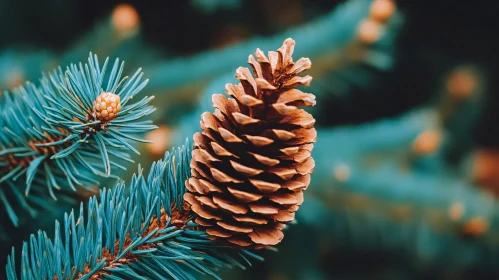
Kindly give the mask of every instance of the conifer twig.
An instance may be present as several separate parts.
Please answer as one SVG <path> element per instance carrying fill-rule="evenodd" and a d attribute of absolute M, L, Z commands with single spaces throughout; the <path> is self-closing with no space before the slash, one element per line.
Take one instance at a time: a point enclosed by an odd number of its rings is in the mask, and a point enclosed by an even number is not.
<path fill-rule="evenodd" d="M 88 204 L 86 215 L 82 203 L 78 216 L 73 212 L 65 215 L 63 226 L 56 222 L 54 239 L 50 240 L 45 232 L 40 231 L 23 245 L 19 278 L 13 250 L 6 267 L 8 280 L 21 279 L 195 279 L 193 273 L 206 274 L 218 278 L 216 271 L 222 267 L 238 267 L 243 268 L 250 265 L 250 259 L 262 259 L 249 251 L 221 244 L 211 239 L 207 233 L 197 230 L 197 225 L 192 221 L 194 217 L 185 204 L 182 195 L 185 191 L 185 181 L 190 175 L 190 148 L 185 146 L 165 155 L 164 159 L 153 163 L 148 176 L 143 175 L 139 165 L 139 173 L 133 177 L 129 186 L 130 192 L 126 195 L 124 182 L 120 182 L 114 190 L 102 189 L 99 196 L 91 198 Z"/>
<path fill-rule="evenodd" d="M 90 54 L 88 64 L 70 65 L 65 72 L 60 68 L 49 75 L 44 75 L 38 85 L 30 83 L 16 89 L 12 93 L 6 92 L 0 98 L 0 197 L 9 216 L 14 225 L 18 224 L 14 201 L 23 208 L 31 211 L 24 197 L 31 194 L 44 199 L 49 195 L 56 200 L 56 192 L 60 190 L 74 190 L 80 186 L 86 187 L 99 184 L 94 175 L 109 177 L 115 168 L 126 169 L 123 165 L 116 160 L 133 162 L 127 151 L 139 152 L 130 144 L 134 142 L 148 142 L 134 136 L 156 128 L 151 121 L 143 119 L 155 110 L 147 104 L 154 97 L 146 97 L 136 102 L 131 101 L 147 84 L 147 80 L 142 81 L 142 69 L 137 70 L 132 77 L 122 78 L 124 64 L 117 59 L 108 73 L 108 59 L 100 66 L 96 56 Z"/>

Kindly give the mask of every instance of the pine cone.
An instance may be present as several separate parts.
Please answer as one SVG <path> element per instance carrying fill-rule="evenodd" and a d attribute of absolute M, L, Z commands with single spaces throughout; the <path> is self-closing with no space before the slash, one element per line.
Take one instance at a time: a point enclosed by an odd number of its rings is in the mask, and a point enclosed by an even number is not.
<path fill-rule="evenodd" d="M 303 201 L 303 191 L 308 187 L 314 164 L 311 153 L 316 138 L 315 121 L 311 114 L 295 106 L 315 106 L 315 96 L 296 89 L 297 85 L 308 86 L 312 80 L 311 76 L 300 77 L 296 75 L 310 68 L 312 64 L 308 58 L 301 58 L 296 63 L 291 60 L 295 42 L 288 38 L 277 52 L 270 52 L 267 58 L 259 48 L 255 53 L 256 59 L 250 54 L 249 59 L 255 78 L 251 74 L 248 68 L 239 67 L 235 73 L 240 85 L 226 84 L 226 94 L 234 98 L 227 98 L 219 93 L 212 96 L 215 113 L 203 113 L 201 122 L 202 132 L 194 135 L 194 147 L 191 164 L 192 177 L 185 183 L 189 192 L 183 196 L 198 216 L 195 220 L 208 234 L 235 244 L 258 249 L 279 243 L 282 239 L 284 224 L 294 220 L 296 211 Z"/>

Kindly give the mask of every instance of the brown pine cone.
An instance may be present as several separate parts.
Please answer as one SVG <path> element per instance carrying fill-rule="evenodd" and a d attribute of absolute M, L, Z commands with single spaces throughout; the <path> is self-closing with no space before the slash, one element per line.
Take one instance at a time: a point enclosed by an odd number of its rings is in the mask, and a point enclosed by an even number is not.
<path fill-rule="evenodd" d="M 313 144 L 316 140 L 315 120 L 310 114 L 295 106 L 312 106 L 316 103 L 314 95 L 301 92 L 296 86 L 309 86 L 312 76 L 299 77 L 295 76 L 312 67 L 309 58 L 302 58 L 293 63 L 292 57 L 295 41 L 288 38 L 277 52 L 270 52 L 267 58 L 259 48 L 255 53 L 256 59 L 250 54 L 249 59 L 255 78 L 251 74 L 248 68 L 239 67 L 236 72 L 236 78 L 240 80 L 239 85 L 226 84 L 226 92 L 232 99 L 216 93 L 212 98 L 213 105 L 216 109 L 214 114 L 206 112 L 202 116 L 201 125 L 203 132 L 194 135 L 194 147 L 191 164 L 192 178 L 185 182 L 188 191 L 184 197 L 198 217 L 194 220 L 209 234 L 219 239 L 223 239 L 240 246 L 259 248 L 277 244 L 282 240 L 284 224 L 294 220 L 296 211 L 303 201 L 303 191 L 308 187 L 314 164 L 311 154 Z"/>

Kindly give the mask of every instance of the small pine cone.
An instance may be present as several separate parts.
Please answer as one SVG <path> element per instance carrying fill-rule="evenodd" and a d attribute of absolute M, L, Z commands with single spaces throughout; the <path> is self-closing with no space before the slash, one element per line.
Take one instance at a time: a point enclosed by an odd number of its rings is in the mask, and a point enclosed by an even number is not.
<path fill-rule="evenodd" d="M 303 201 L 303 191 L 308 187 L 314 164 L 311 154 L 313 144 L 316 140 L 315 120 L 310 114 L 295 106 L 312 106 L 316 103 L 315 96 L 296 89 L 297 86 L 308 86 L 312 80 L 311 76 L 300 77 L 296 75 L 312 67 L 309 58 L 302 58 L 293 63 L 292 54 L 296 42 L 288 38 L 277 52 L 270 52 L 267 58 L 259 48 L 255 53 L 256 59 L 250 54 L 249 59 L 255 78 L 251 74 L 248 68 L 239 67 L 235 75 L 240 82 L 237 86 L 232 84 L 226 84 L 226 92 L 232 99 L 216 93 L 212 98 L 215 113 L 203 113 L 201 122 L 202 132 L 194 135 L 194 147 L 191 164 L 192 177 L 185 183 L 188 191 L 184 197 L 198 217 L 194 220 L 212 236 L 240 246 L 259 249 L 279 243 L 283 237 L 282 231 L 285 224 L 294 220 L 296 211 Z"/>
<path fill-rule="evenodd" d="M 111 120 L 115 119 L 118 113 L 121 109 L 120 101 L 120 97 L 114 93 L 108 92 L 103 92 L 98 96 L 94 102 L 94 107 L 93 109 L 94 117 L 98 120 L 105 122 L 111 121 Z"/>

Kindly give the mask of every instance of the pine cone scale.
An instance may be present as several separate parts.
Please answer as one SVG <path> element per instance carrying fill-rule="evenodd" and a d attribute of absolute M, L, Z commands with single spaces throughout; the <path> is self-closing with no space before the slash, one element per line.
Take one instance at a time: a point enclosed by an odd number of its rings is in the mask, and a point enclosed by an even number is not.
<path fill-rule="evenodd" d="M 227 238 L 232 236 L 232 234 L 231 234 L 226 231 L 221 230 L 221 229 L 211 227 L 207 229 L 206 232 L 211 235 L 222 238 Z"/>
<path fill-rule="evenodd" d="M 232 216 L 236 221 L 248 224 L 259 225 L 263 225 L 268 223 L 268 221 L 266 219 L 262 218 L 247 216 L 238 216 L 234 215 Z"/>
<path fill-rule="evenodd" d="M 264 196 L 259 194 L 243 191 L 244 190 L 239 190 L 234 188 L 228 187 L 228 191 L 241 202 L 243 203 L 247 203 L 254 202 L 262 198 Z"/>
<path fill-rule="evenodd" d="M 249 181 L 257 190 L 263 194 L 272 193 L 280 189 L 281 187 L 281 185 L 276 183 L 254 179 L 249 179 Z"/>

